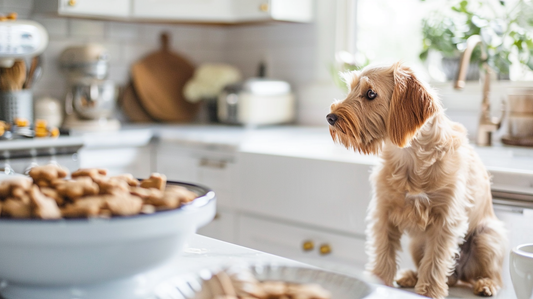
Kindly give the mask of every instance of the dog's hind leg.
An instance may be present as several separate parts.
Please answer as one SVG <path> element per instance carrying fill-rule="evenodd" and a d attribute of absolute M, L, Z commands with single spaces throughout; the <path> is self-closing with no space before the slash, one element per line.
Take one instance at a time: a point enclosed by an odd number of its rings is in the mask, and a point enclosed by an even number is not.
<path fill-rule="evenodd" d="M 502 279 L 501 275 L 504 256 L 506 252 L 506 238 L 504 232 L 502 223 L 496 219 L 480 225 L 467 237 L 467 242 L 471 243 L 468 254 L 469 258 L 465 260 L 465 264 L 461 266 L 462 269 L 460 279 L 472 284 L 474 294 L 481 296 L 494 296 L 502 285 Z"/>
<path fill-rule="evenodd" d="M 425 238 L 420 235 L 411 235 L 410 251 L 414 263 L 417 270 L 423 257 L 425 244 Z M 410 270 L 405 270 L 400 274 L 398 279 L 396 280 L 397 284 L 401 287 L 408 288 L 414 288 L 418 280 L 418 275 L 416 271 Z"/>

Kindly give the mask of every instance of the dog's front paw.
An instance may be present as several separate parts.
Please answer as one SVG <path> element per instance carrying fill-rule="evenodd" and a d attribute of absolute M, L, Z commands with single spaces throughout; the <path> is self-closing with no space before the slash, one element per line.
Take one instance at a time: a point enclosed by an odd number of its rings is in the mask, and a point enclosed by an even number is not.
<path fill-rule="evenodd" d="M 488 278 L 483 278 L 474 282 L 474 286 L 473 288 L 474 294 L 479 296 L 488 297 L 495 296 L 497 291 L 499 288 L 498 286 L 492 279 Z"/>
<path fill-rule="evenodd" d="M 420 280 L 415 287 L 415 292 L 418 294 L 435 299 L 443 299 L 448 295 L 448 291 L 447 287 L 444 288 L 439 286 L 439 284 L 421 283 L 420 284 Z"/>
<path fill-rule="evenodd" d="M 418 276 L 416 272 L 411 270 L 407 270 L 400 274 L 400 278 L 396 280 L 396 282 L 400 287 L 405 288 L 414 288 L 416 285 L 418 281 Z"/>

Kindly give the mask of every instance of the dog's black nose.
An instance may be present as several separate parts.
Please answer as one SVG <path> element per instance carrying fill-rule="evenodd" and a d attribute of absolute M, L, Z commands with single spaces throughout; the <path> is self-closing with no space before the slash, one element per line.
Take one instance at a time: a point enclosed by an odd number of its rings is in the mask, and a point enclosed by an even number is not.
<path fill-rule="evenodd" d="M 337 115 L 331 113 L 326 116 L 326 118 L 327 120 L 330 125 L 334 125 L 338 119 Z"/>

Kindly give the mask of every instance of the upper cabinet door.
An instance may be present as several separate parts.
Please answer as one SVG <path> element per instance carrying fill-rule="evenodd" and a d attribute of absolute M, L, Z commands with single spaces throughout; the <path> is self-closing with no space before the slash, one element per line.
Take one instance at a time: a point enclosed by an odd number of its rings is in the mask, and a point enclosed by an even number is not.
<path fill-rule="evenodd" d="M 232 22 L 233 18 L 232 9 L 232 0 L 133 0 L 132 11 L 132 18 L 153 19 L 175 21 L 210 22 L 221 22 L 223 23 Z"/>
<path fill-rule="evenodd" d="M 225 23 L 230 24 L 267 21 L 312 22 L 314 0 L 39 0 L 34 2 L 34 8 L 36 12 L 45 12 L 74 17 L 88 17 L 106 19 L 120 19 L 132 21 L 138 20 L 149 21 L 211 23 Z"/>
<path fill-rule="evenodd" d="M 269 20 L 273 20 L 297 22 L 311 22 L 313 19 L 313 0 L 233 0 L 234 10 L 234 16 L 238 22 Z"/>
<path fill-rule="evenodd" d="M 300 22 L 310 22 L 313 18 L 313 0 L 193 0 L 132 0 L 132 18 L 153 19 L 176 21 L 211 22 L 232 23 L 274 20 Z"/>
<path fill-rule="evenodd" d="M 51 12 L 66 16 L 94 17 L 101 18 L 127 18 L 130 14 L 130 0 L 39 0 L 34 2 L 34 8 L 36 12 Z"/>

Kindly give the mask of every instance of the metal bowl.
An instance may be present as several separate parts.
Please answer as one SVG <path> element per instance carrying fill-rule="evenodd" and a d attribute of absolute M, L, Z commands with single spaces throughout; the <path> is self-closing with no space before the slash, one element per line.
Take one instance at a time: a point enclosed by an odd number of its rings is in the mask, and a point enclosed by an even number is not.
<path fill-rule="evenodd" d="M 75 113 L 82 119 L 93 120 L 110 117 L 114 111 L 118 95 L 118 89 L 114 82 L 109 80 L 100 81 L 102 80 L 83 79 L 83 80 L 71 85 L 67 100 L 67 102 L 71 102 Z"/>
<path fill-rule="evenodd" d="M 331 298 L 340 299 L 361 299 L 366 297 L 373 292 L 373 287 L 369 284 L 359 279 L 352 277 L 315 268 L 308 268 L 283 265 L 263 264 L 249 266 L 243 270 L 252 274 L 258 281 L 281 281 L 290 283 L 305 284 L 318 284 L 331 293 Z M 213 284 L 205 283 L 214 275 L 222 269 L 211 269 L 202 271 L 198 273 L 174 278 L 167 280 L 156 287 L 155 292 L 157 299 L 212 299 L 212 293 L 209 289 Z M 227 270 L 234 273 L 240 270 L 237 268 Z"/>

